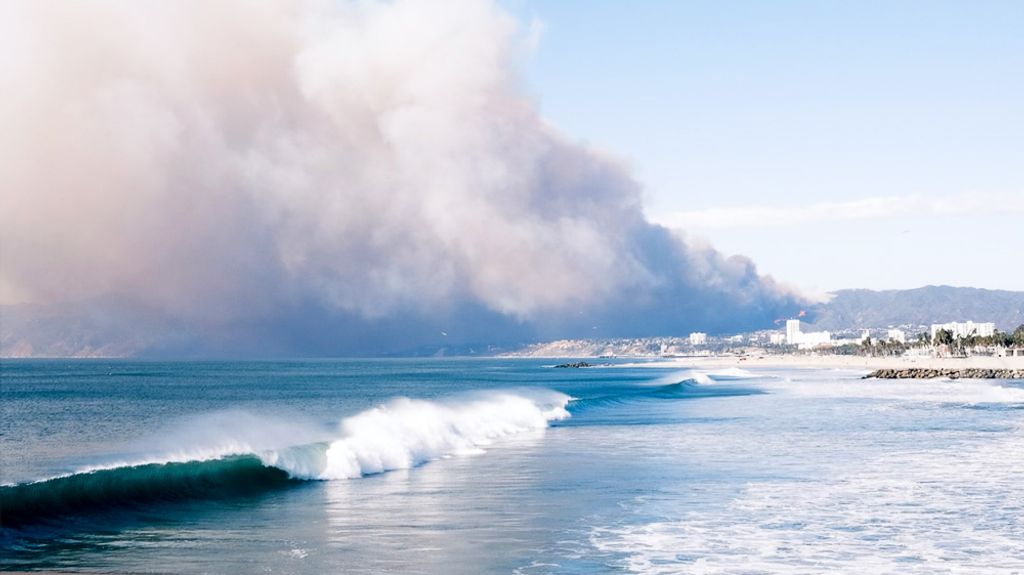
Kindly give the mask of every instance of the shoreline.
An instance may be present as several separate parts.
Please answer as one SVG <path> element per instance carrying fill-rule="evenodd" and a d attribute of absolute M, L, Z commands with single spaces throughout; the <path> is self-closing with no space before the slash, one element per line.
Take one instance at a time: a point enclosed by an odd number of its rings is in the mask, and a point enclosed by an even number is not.
<path fill-rule="evenodd" d="M 819 356 L 785 355 L 769 355 L 723 356 L 700 356 L 669 358 L 654 358 L 650 361 L 646 361 L 642 358 L 614 358 L 620 360 L 635 360 L 616 364 L 612 367 L 714 368 L 742 368 L 746 367 L 781 368 L 826 368 L 871 371 L 886 369 L 927 369 L 931 370 L 954 369 L 1024 370 L 1024 357 L 995 357 L 979 356 L 964 358 L 900 357 L 878 357 L 823 355 Z"/>

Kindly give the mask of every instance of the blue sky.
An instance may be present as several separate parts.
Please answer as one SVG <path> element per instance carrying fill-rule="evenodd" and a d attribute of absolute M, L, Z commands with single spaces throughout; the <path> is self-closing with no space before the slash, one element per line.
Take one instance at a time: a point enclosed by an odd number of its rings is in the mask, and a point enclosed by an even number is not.
<path fill-rule="evenodd" d="M 749 254 L 764 271 L 813 293 L 847 287 L 910 288 L 931 283 L 1024 290 L 1024 85 L 1024 2 L 811 2 L 611 2 L 507 0 L 506 5 L 527 26 L 540 26 L 539 42 L 525 66 L 526 78 L 546 118 L 565 134 L 623 159 L 644 185 L 648 217 L 707 239 L 725 252 Z"/>

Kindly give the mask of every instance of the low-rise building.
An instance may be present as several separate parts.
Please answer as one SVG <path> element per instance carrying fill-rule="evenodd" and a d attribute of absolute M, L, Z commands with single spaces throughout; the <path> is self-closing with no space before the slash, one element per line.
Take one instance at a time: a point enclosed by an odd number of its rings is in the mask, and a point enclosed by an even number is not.
<path fill-rule="evenodd" d="M 800 322 L 797 318 L 792 320 L 788 320 L 786 326 L 787 330 L 786 335 L 786 340 L 789 345 L 797 345 L 800 349 L 808 349 L 832 344 L 831 343 L 831 333 L 827 331 L 815 332 L 802 332 L 800 326 Z"/>
<path fill-rule="evenodd" d="M 982 323 L 976 323 L 972 321 L 965 322 L 951 322 L 943 324 L 931 324 L 931 337 L 933 341 L 940 330 L 946 330 L 951 332 L 954 338 L 964 338 L 972 336 L 987 337 L 994 335 L 995 329 L 995 324 L 990 322 Z"/>

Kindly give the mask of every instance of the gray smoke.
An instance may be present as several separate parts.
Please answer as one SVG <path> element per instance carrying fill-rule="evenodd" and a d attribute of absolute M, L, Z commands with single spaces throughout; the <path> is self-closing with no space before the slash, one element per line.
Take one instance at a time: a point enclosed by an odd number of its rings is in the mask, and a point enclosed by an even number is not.
<path fill-rule="evenodd" d="M 797 297 L 758 274 L 751 262 L 692 245 L 642 217 L 639 186 L 616 160 L 565 139 L 540 118 L 515 69 L 526 48 L 515 21 L 490 0 L 358 2 L 296 1 L 54 2 L 26 0 L 0 4 L 0 226 L 0 299 L 33 303 L 6 311 L 4 345 L 18 343 L 15 327 L 90 337 L 90 322 L 102 321 L 104 333 L 121 333 L 132 352 L 159 349 L 193 353 L 361 353 L 459 341 L 504 342 L 537 337 L 679 333 L 692 328 L 723 330 L 761 326 L 798 305 Z M 48 328 L 24 318 L 47 309 Z"/>

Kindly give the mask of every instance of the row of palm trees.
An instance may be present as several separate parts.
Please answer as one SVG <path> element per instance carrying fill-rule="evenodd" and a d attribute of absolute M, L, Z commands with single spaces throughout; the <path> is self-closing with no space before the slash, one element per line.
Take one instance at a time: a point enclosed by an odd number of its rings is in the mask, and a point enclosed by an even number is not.
<path fill-rule="evenodd" d="M 952 331 L 943 329 L 937 331 L 933 339 L 927 332 L 919 334 L 916 342 L 908 344 L 893 340 L 872 340 L 868 338 L 861 343 L 861 354 L 876 356 L 894 356 L 901 355 L 911 348 L 934 346 L 942 347 L 947 350 L 950 355 L 959 356 L 965 356 L 969 350 L 976 350 L 980 348 L 992 349 L 998 347 L 1024 347 L 1024 323 L 1011 332 L 1001 332 L 997 330 L 990 336 L 979 336 L 974 334 L 964 337 L 955 336 Z"/>
<path fill-rule="evenodd" d="M 935 340 L 928 343 L 939 345 L 945 345 L 962 344 L 969 347 L 986 346 L 1000 346 L 1005 347 L 1020 346 L 1024 346 L 1024 323 L 1016 328 L 1013 332 L 999 332 L 997 329 L 992 336 L 980 336 L 973 334 L 966 337 L 954 337 L 954 334 L 949 330 L 938 330 L 934 339 Z"/>

